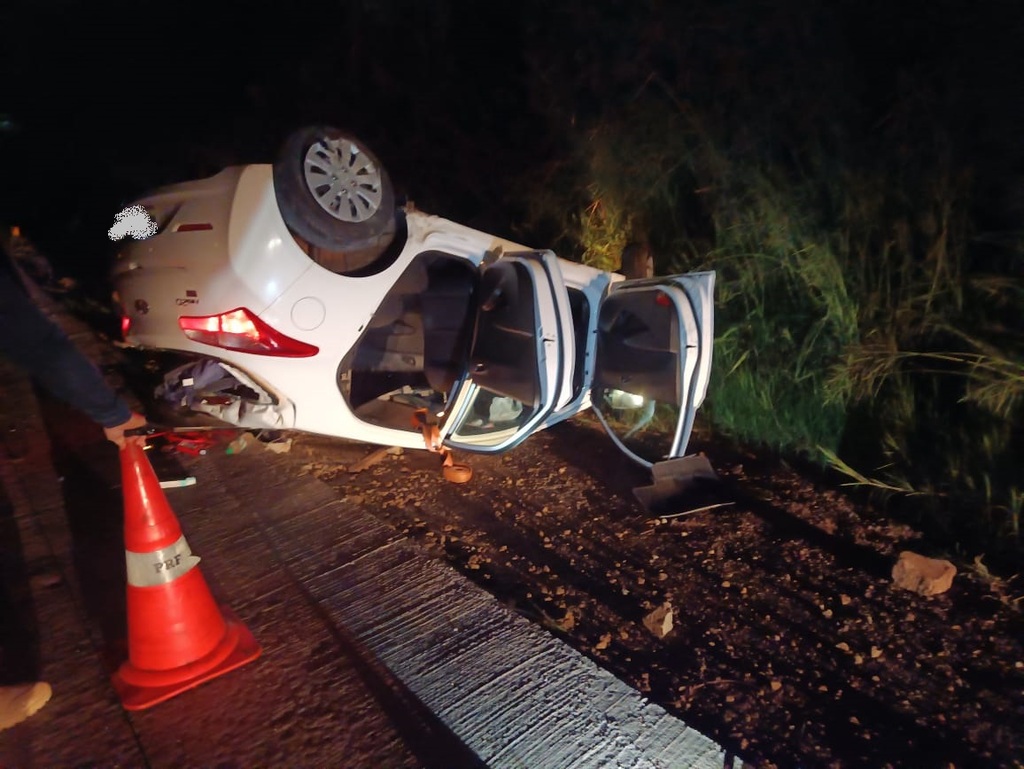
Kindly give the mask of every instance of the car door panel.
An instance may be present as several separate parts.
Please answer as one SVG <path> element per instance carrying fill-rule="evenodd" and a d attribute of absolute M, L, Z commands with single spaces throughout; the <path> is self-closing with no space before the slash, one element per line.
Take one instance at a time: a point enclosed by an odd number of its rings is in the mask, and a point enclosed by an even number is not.
<path fill-rule="evenodd" d="M 599 314 L 597 355 L 592 400 L 599 419 L 621 450 L 644 466 L 684 454 L 692 431 L 696 409 L 706 393 L 713 343 L 713 273 L 708 272 L 639 281 L 626 281 L 616 284 L 602 303 Z"/>
<path fill-rule="evenodd" d="M 549 252 L 525 252 L 504 256 L 481 270 L 479 308 L 468 373 L 471 390 L 442 428 L 441 434 L 449 446 L 478 452 L 493 453 L 513 447 L 528 436 L 571 390 L 572 370 L 565 371 L 565 337 L 571 335 L 571 329 L 564 329 L 564 318 L 569 317 L 568 295 L 558 276 L 554 255 Z"/>

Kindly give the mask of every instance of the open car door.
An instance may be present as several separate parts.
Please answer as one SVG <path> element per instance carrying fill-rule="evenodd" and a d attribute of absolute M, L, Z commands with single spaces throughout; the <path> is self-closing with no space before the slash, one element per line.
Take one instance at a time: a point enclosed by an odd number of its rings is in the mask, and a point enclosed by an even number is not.
<path fill-rule="evenodd" d="M 572 368 L 563 362 L 574 360 L 575 346 L 569 302 L 554 253 L 541 251 L 507 255 L 482 268 L 479 305 L 466 381 L 440 434 L 449 447 L 483 453 L 495 453 L 509 449 L 525 439 L 555 409 L 564 406 L 572 397 Z"/>
<path fill-rule="evenodd" d="M 692 431 L 695 413 L 706 395 L 712 358 L 715 272 L 701 272 L 647 280 L 626 281 L 615 284 L 600 306 L 595 371 L 591 394 L 592 406 L 612 439 L 630 458 L 649 467 L 666 460 L 683 456 Z"/>

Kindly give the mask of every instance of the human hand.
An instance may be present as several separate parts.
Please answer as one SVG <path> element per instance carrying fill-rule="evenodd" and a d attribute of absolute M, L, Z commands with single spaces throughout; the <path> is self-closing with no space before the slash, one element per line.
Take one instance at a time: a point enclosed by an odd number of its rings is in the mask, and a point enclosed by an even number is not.
<path fill-rule="evenodd" d="M 131 417 L 126 421 L 113 427 L 104 428 L 104 433 L 107 439 L 116 444 L 119 449 L 124 449 L 128 443 L 141 446 L 145 444 L 146 436 L 137 436 L 125 437 L 125 431 L 143 427 L 148 423 L 145 417 L 136 413 L 132 413 Z"/>

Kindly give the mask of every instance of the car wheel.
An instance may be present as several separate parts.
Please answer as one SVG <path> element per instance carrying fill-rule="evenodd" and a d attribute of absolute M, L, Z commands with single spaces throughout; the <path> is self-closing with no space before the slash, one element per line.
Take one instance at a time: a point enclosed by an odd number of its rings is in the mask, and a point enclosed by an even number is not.
<path fill-rule="evenodd" d="M 291 134 L 285 142 L 273 169 L 276 197 L 284 221 L 296 235 L 319 249 L 348 253 L 361 252 L 371 259 L 384 251 L 394 238 L 396 227 L 394 192 L 389 176 L 378 158 L 361 142 L 332 127 L 315 126 L 301 129 Z"/>
<path fill-rule="evenodd" d="M 631 242 L 623 248 L 620 271 L 629 279 L 645 279 L 654 277 L 654 265 L 653 256 L 648 246 L 638 242 Z"/>

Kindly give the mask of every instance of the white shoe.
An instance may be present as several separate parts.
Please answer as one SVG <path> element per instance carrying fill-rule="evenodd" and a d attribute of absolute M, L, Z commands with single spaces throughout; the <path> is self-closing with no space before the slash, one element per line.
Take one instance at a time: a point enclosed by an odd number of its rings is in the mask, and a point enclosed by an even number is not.
<path fill-rule="evenodd" d="M 52 695 L 52 688 L 47 682 L 37 682 L 32 684 L 0 687 L 0 731 L 13 726 L 33 715 L 49 701 Z"/>

